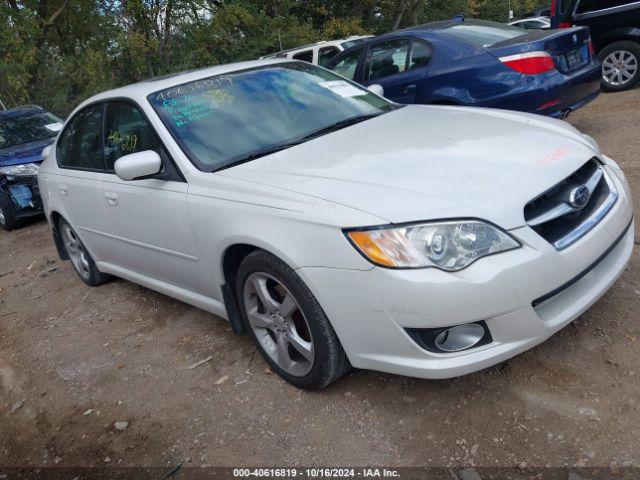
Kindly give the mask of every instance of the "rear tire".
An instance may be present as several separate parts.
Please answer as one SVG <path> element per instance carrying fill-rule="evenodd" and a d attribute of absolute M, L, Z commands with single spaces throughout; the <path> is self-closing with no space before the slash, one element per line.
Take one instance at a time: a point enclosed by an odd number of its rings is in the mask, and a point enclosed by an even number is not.
<path fill-rule="evenodd" d="M 302 389 L 319 390 L 325 388 L 349 371 L 351 366 L 337 336 L 319 303 L 295 271 L 278 258 L 264 251 L 258 250 L 248 255 L 241 263 L 236 278 L 236 291 L 242 319 L 249 334 L 263 357 L 275 372 L 291 384 Z"/>
<path fill-rule="evenodd" d="M 92 257 L 76 233 L 67 221 L 61 218 L 58 222 L 58 227 L 60 236 L 67 255 L 73 266 L 75 271 L 85 284 L 92 286 L 97 286 L 109 280 L 110 276 L 99 271 Z"/>
<path fill-rule="evenodd" d="M 640 44 L 632 41 L 619 41 L 611 44 L 606 47 L 598 54 L 598 58 L 602 63 L 602 90 L 609 92 L 613 92 L 629 90 L 635 86 L 640 82 Z"/>

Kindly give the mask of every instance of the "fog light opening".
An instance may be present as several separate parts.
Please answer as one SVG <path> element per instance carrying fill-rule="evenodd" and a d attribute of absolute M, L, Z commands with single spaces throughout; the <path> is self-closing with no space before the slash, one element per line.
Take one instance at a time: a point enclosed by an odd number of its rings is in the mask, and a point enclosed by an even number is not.
<path fill-rule="evenodd" d="M 453 327 L 445 330 L 436 336 L 435 341 L 435 346 L 440 350 L 447 352 L 456 352 L 468 349 L 474 346 L 481 341 L 485 334 L 484 328 L 480 325 L 476 324 L 468 324 Z"/>
<path fill-rule="evenodd" d="M 436 353 L 454 353 L 479 347 L 494 342 L 488 327 L 484 321 L 480 321 L 473 323 L 446 327 L 426 329 L 406 329 L 407 332 L 416 343 L 425 350 Z"/>

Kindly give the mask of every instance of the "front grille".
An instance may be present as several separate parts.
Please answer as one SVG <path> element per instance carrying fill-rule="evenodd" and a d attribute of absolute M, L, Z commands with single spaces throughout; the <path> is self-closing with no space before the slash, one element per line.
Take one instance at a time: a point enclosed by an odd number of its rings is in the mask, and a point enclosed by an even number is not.
<path fill-rule="evenodd" d="M 526 221 L 528 225 L 558 250 L 566 248 L 590 231 L 608 212 L 616 202 L 618 195 L 614 186 L 598 160 L 594 158 L 586 163 L 573 174 L 555 186 L 527 204 L 524 211 Z M 579 202 L 581 194 L 589 199 L 585 202 Z M 587 196 L 584 187 L 589 191 Z"/>

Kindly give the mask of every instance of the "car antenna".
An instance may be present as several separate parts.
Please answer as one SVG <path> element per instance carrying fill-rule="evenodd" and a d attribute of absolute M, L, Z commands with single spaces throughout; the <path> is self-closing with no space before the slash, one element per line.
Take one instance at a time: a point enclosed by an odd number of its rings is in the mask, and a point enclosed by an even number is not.
<path fill-rule="evenodd" d="M 3 110 L 7 110 L 4 104 L 0 98 L 0 106 L 1 106 Z"/>

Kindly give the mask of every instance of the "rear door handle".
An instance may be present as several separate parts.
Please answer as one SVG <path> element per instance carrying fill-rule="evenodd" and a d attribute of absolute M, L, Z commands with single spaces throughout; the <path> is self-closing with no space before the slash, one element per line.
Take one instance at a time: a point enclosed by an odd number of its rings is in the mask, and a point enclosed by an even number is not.
<path fill-rule="evenodd" d="M 401 93 L 405 94 L 414 92 L 415 91 L 417 87 L 416 84 L 406 84 L 401 87 Z"/>
<path fill-rule="evenodd" d="M 118 204 L 118 197 L 116 193 L 111 192 L 107 192 L 106 194 L 105 192 L 105 197 L 110 205 L 115 206 Z"/>
<path fill-rule="evenodd" d="M 68 186 L 63 184 L 58 184 L 58 188 L 60 192 L 61 195 L 66 196 L 68 195 Z"/>

